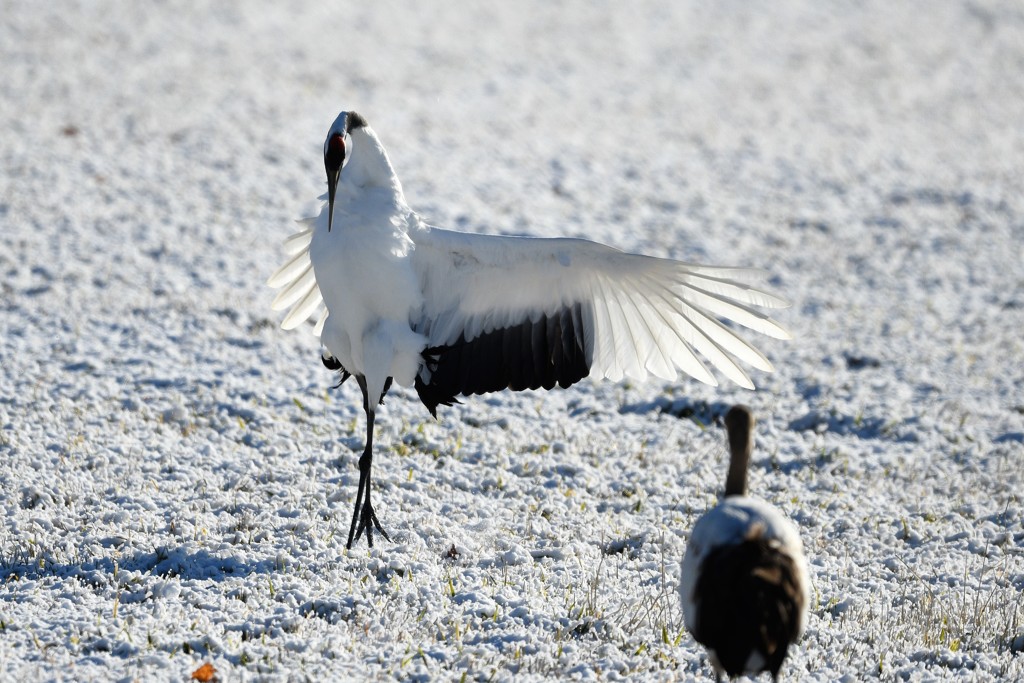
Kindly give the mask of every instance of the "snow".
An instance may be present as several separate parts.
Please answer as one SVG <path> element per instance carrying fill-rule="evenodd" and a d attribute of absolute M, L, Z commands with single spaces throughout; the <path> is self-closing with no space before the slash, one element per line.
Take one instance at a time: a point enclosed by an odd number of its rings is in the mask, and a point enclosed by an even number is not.
<path fill-rule="evenodd" d="M 714 504 L 726 471 L 724 433 L 714 422 L 735 401 L 750 404 L 759 420 L 750 491 L 783 509 L 800 526 L 814 587 L 807 634 L 782 671 L 792 679 L 1010 680 L 1024 678 L 1024 361 L 1024 133 L 1024 16 L 1016 2 L 803 3 L 792 0 L 765 9 L 741 3 L 218 3 L 8 2 L 0 27 L 0 507 L 0 678 L 8 680 L 181 680 L 209 661 L 223 680 L 350 679 L 707 680 L 707 657 L 683 629 L 676 589 L 680 562 L 693 521 Z M 757 339 L 777 372 L 753 376 L 759 391 L 679 382 L 583 383 L 567 391 L 477 396 L 431 420 L 410 390 L 395 389 L 377 418 L 374 501 L 393 543 L 344 551 L 364 430 L 357 388 L 333 389 L 311 330 L 281 331 L 266 279 L 281 263 L 281 244 L 323 191 L 322 145 L 325 129 L 342 108 L 365 114 L 389 151 L 411 206 L 436 225 L 489 233 L 581 236 L 652 255 L 768 269 L 771 288 L 795 304 L 778 316 L 795 340 Z"/>

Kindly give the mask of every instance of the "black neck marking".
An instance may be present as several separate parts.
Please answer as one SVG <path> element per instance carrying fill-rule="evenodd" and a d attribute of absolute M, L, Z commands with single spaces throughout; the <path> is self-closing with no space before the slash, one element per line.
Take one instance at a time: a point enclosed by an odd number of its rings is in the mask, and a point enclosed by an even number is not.
<path fill-rule="evenodd" d="M 346 117 L 346 133 L 350 133 L 356 129 L 368 126 L 366 119 L 361 115 L 351 110 Z"/>

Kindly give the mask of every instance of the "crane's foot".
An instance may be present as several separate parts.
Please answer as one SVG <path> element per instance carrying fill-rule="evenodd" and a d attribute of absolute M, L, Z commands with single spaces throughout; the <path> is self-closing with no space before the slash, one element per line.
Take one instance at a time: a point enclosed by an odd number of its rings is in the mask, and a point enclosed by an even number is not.
<path fill-rule="evenodd" d="M 388 534 L 384 531 L 379 522 L 372 506 L 368 499 L 361 507 L 357 507 L 353 515 L 349 538 L 346 548 L 351 549 L 353 543 L 361 537 L 364 531 L 366 532 L 368 547 L 373 548 L 373 534 L 374 530 L 378 531 L 384 539 L 390 542 L 391 540 Z"/>

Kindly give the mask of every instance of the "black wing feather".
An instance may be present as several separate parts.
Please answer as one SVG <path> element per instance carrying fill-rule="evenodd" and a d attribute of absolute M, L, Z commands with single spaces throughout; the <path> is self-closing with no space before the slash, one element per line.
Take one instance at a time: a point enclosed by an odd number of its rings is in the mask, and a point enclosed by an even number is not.
<path fill-rule="evenodd" d="M 484 333 L 468 341 L 462 336 L 450 345 L 431 347 L 424 351 L 424 368 L 416 378 L 416 389 L 422 402 L 435 417 L 437 405 L 451 405 L 456 402 L 456 396 L 490 393 L 508 388 L 515 391 L 541 388 L 550 389 L 557 385 L 566 388 L 586 377 L 590 371 L 590 361 L 585 351 L 582 305 L 578 303 L 548 314 L 542 314 L 534 319 L 526 318 L 518 324 Z"/>
<path fill-rule="evenodd" d="M 735 545 L 721 547 L 710 552 L 703 562 L 695 592 L 699 600 L 698 623 L 694 633 L 696 639 L 714 652 L 721 666 L 730 677 L 743 675 L 751 653 L 757 650 L 764 659 L 766 670 L 776 677 L 786 656 L 789 645 L 798 637 L 799 615 L 802 609 L 803 595 L 797 582 L 798 573 L 792 557 L 772 546 L 772 542 L 763 538 L 752 538 Z"/>

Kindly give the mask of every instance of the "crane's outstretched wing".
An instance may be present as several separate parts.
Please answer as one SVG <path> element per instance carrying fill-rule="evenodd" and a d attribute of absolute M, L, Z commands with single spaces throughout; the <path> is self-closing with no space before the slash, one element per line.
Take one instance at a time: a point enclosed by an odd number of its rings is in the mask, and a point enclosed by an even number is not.
<path fill-rule="evenodd" d="M 791 338 L 789 332 L 756 308 L 782 308 L 787 302 L 745 282 L 764 277 L 758 270 L 704 266 L 632 254 L 582 239 L 490 236 L 428 228 L 411 233 L 416 246 L 410 258 L 423 286 L 424 308 L 412 327 L 428 338 L 427 362 L 416 386 L 431 410 L 439 403 L 449 404 L 457 394 L 485 393 L 496 390 L 567 386 L 588 375 L 617 381 L 624 376 L 639 379 L 649 374 L 674 380 L 680 370 L 707 384 L 718 385 L 700 355 L 738 385 L 753 389 L 753 382 L 737 361 L 767 372 L 773 369 L 766 357 L 718 319 L 729 320 L 777 339 Z"/>
<path fill-rule="evenodd" d="M 749 283 L 764 277 L 755 269 L 712 267 L 627 253 L 583 239 L 493 236 L 454 232 L 436 228 L 412 229 L 415 247 L 409 259 L 422 284 L 424 307 L 409 323 L 428 338 L 425 362 L 416 382 L 421 399 L 433 413 L 439 404 L 448 405 L 458 396 L 510 389 L 568 387 L 588 375 L 619 381 L 623 376 L 639 379 L 649 374 L 674 380 L 680 370 L 710 385 L 718 385 L 701 356 L 731 380 L 748 389 L 754 385 L 738 361 L 768 373 L 774 368 L 764 355 L 718 319 L 725 319 L 778 339 L 791 338 L 787 331 L 757 308 L 783 308 L 788 303 Z M 272 275 L 267 284 L 282 289 L 272 304 L 274 310 L 290 309 L 281 326 L 291 330 L 316 315 L 318 336 L 327 316 L 308 254 L 315 219 L 307 219 L 305 228 L 285 241 L 288 261 Z"/>

